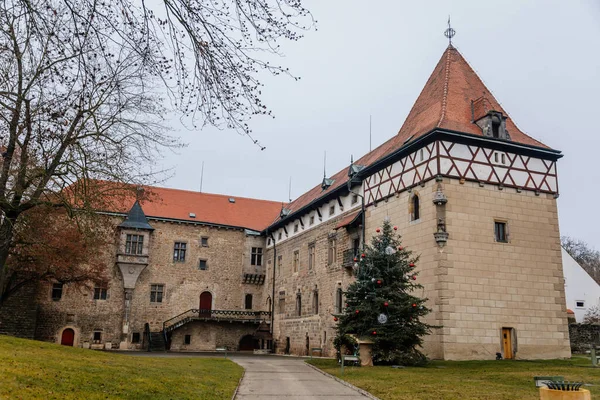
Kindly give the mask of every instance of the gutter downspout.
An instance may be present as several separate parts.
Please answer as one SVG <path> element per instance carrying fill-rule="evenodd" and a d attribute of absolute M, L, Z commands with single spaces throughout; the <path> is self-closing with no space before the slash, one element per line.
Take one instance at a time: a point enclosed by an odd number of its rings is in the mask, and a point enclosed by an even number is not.
<path fill-rule="evenodd" d="M 272 233 L 271 234 L 267 229 L 267 233 L 272 240 L 273 244 L 273 271 L 272 286 L 272 290 L 271 317 L 270 332 L 273 336 L 274 323 L 275 295 L 275 287 L 276 267 L 277 255 L 276 244 L 275 239 Z M 274 346 L 274 338 L 273 340 L 273 348 Z"/>

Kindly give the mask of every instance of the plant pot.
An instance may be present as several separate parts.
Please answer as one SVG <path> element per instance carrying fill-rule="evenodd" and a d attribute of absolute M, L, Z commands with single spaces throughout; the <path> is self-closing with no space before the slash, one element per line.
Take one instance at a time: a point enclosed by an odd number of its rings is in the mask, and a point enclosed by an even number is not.
<path fill-rule="evenodd" d="M 589 390 L 584 389 L 580 389 L 577 391 L 566 391 L 556 390 L 550 389 L 546 387 L 540 387 L 540 400 L 591 400 L 591 395 Z"/>

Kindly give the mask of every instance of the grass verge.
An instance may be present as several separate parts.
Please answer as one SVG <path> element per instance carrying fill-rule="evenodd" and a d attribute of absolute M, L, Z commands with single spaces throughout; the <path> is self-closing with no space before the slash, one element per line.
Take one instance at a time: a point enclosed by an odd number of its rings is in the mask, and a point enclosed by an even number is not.
<path fill-rule="evenodd" d="M 383 400 L 467 400 L 506 400 L 510 399 L 529 400 L 539 400 L 539 393 L 534 384 L 533 376 L 562 376 L 569 381 L 579 381 L 594 385 L 584 387 L 592 392 L 592 397 L 600 396 L 600 368 L 592 367 L 589 358 L 578 357 L 567 360 L 517 361 L 508 360 L 498 361 L 432 361 L 427 367 L 395 369 L 388 366 L 368 367 L 346 367 L 341 377 L 339 364 L 335 360 L 315 359 L 306 361 L 325 371 L 369 392 Z"/>
<path fill-rule="evenodd" d="M 140 399 L 201 399 L 205 400 L 230 399 L 243 372 L 243 368 L 228 360 L 211 358 L 190 358 L 186 357 L 168 358 L 143 357 L 94 351 L 68 347 L 42 342 L 0 336 L 0 398 L 19 399 L 111 399 L 119 398 Z"/>

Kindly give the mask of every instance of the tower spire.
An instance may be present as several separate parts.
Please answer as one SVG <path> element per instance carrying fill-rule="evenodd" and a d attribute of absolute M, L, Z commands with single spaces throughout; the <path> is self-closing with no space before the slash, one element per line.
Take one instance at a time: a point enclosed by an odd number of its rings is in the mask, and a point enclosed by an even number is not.
<path fill-rule="evenodd" d="M 448 38 L 449 42 L 449 47 L 453 46 L 452 45 L 452 38 L 455 36 L 456 32 L 451 26 L 450 15 L 448 18 L 448 28 L 445 30 L 444 35 Z"/>

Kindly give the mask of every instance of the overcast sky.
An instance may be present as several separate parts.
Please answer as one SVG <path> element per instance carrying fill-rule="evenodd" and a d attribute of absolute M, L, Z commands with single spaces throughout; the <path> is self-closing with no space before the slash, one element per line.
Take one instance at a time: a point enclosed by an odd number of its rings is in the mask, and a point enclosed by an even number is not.
<path fill-rule="evenodd" d="M 351 153 L 358 158 L 369 150 L 369 115 L 372 115 L 372 140 L 374 148 L 396 134 L 447 45 L 447 40 L 443 35 L 449 13 L 456 33 L 454 44 L 522 130 L 551 147 L 563 151 L 564 157 L 558 163 L 560 192 L 559 207 L 561 234 L 583 239 L 600 250 L 600 175 L 598 168 L 600 145 L 600 0 L 476 1 L 414 1 L 304 0 L 318 22 L 318 30 L 307 33 L 302 41 L 281 43 L 286 57 L 276 60 L 301 77 L 301 81 L 280 77 L 263 79 L 266 103 L 277 117 L 252 120 L 253 134 L 267 149 L 261 152 L 248 138 L 231 131 L 208 128 L 198 131 L 187 130 L 176 118 L 172 122 L 174 132 L 190 145 L 176 154 L 166 154 L 162 164 L 172 168 L 172 176 L 164 186 L 199 191 L 201 163 L 205 162 L 203 191 L 283 201 L 287 201 L 289 179 L 292 178 L 292 199 L 321 182 L 323 171 L 323 152 L 327 150 L 327 174 L 331 175 L 348 165 Z"/>

